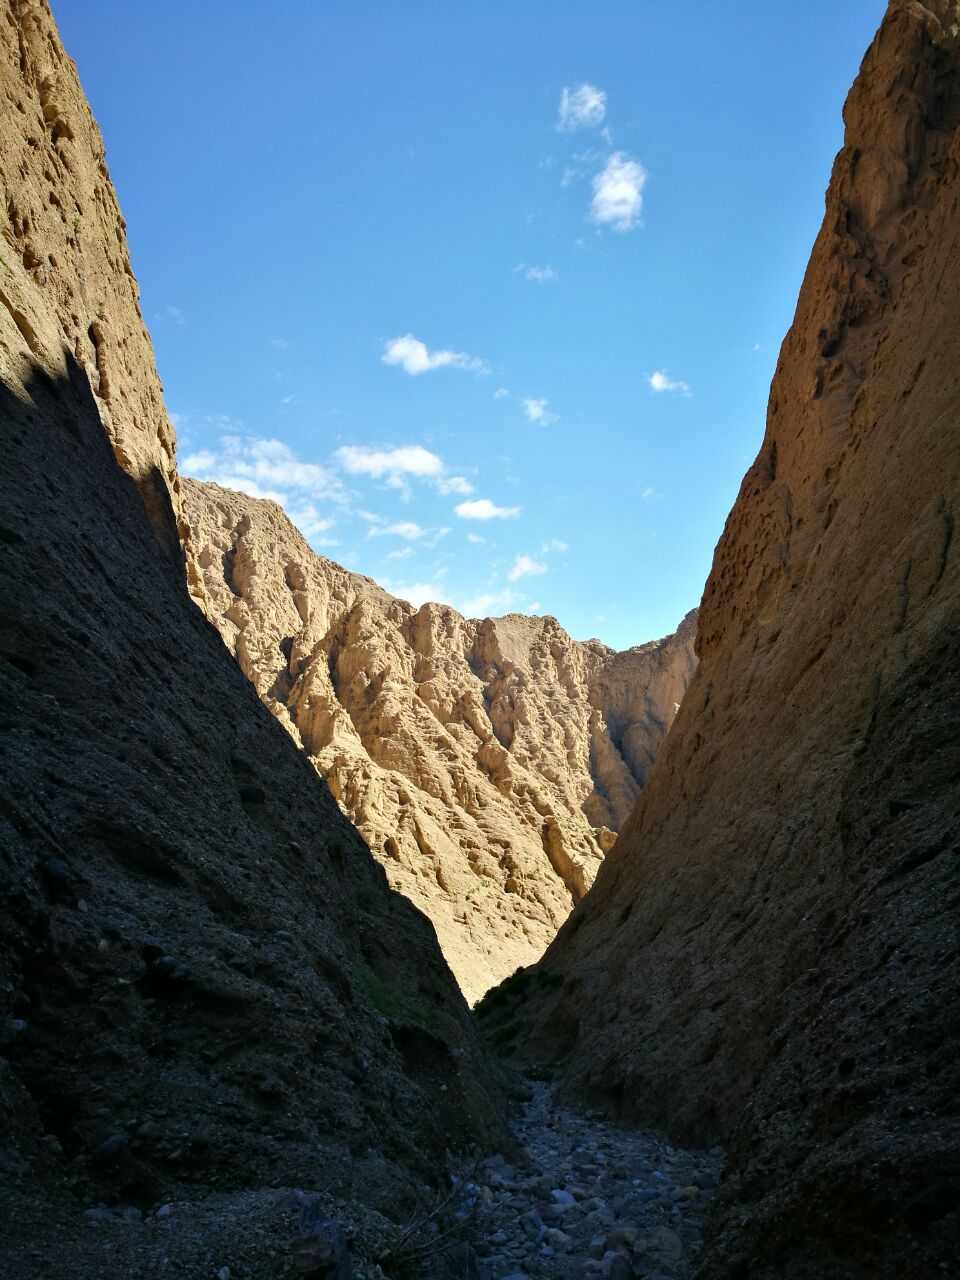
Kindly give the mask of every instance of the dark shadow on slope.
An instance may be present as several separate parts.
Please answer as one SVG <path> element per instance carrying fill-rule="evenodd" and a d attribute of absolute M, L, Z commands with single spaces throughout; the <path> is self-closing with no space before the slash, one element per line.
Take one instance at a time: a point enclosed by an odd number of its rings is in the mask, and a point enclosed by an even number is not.
<path fill-rule="evenodd" d="M 24 399 L 0 386 L 0 806 L 0 1120 L 4 1125 L 0 1180 L 7 1189 L 0 1238 L 29 1237 L 44 1195 L 81 1207 L 102 1200 L 148 1204 L 179 1193 L 242 1186 L 331 1184 L 373 1203 L 402 1204 L 415 1176 L 436 1177 L 445 1150 L 500 1127 L 500 1115 L 464 1002 L 443 962 L 429 922 L 396 894 L 305 758 L 266 710 L 183 588 L 180 567 L 161 551 L 135 487 L 114 461 L 85 373 L 69 356 L 66 377 L 55 382 L 38 370 Z M 396 989 L 428 1008 L 445 1050 L 445 1091 L 437 1092 L 437 1055 L 422 1065 L 395 1047 L 388 1022 L 356 984 L 355 971 L 367 963 L 388 969 Z"/>

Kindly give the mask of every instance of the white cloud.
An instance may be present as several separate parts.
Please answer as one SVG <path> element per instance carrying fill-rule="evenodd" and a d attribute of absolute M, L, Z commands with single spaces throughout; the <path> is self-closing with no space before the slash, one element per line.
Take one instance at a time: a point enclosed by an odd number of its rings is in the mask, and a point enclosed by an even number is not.
<path fill-rule="evenodd" d="M 338 449 L 335 455 L 337 462 L 351 475 L 366 475 L 376 478 L 409 475 L 420 477 L 434 477 L 443 474 L 444 465 L 440 457 L 419 445 L 403 446 L 387 449 L 377 449 L 365 446 L 349 445 Z"/>
<path fill-rule="evenodd" d="M 282 506 L 291 520 L 308 539 L 318 544 L 333 545 L 332 540 L 319 537 L 334 524 L 334 518 L 323 513 L 318 503 L 346 504 L 347 495 L 341 480 L 327 468 L 300 460 L 289 446 L 279 440 L 226 434 L 219 439 L 220 450 L 203 449 L 184 457 L 180 465 L 183 472 L 259 498 L 272 500 Z"/>
<path fill-rule="evenodd" d="M 591 210 L 594 221 L 601 225 L 609 225 L 617 232 L 625 232 L 636 226 L 640 218 L 642 207 L 642 194 L 647 178 L 646 172 L 640 164 L 621 152 L 615 152 L 610 156 L 604 169 L 593 178 L 593 195 Z"/>
<path fill-rule="evenodd" d="M 547 554 L 552 551 L 559 552 L 566 552 L 569 548 L 569 544 L 562 539 L 552 538 L 542 544 L 540 550 L 540 554 Z"/>
<path fill-rule="evenodd" d="M 514 273 L 522 273 L 527 280 L 539 283 L 555 282 L 558 278 L 558 274 L 550 264 L 543 267 L 521 263 L 514 268 Z"/>
<path fill-rule="evenodd" d="M 463 495 L 471 494 L 474 490 L 474 486 L 467 481 L 465 477 L 459 476 L 441 477 L 437 482 L 437 488 L 440 494 L 445 496 L 453 493 Z"/>
<path fill-rule="evenodd" d="M 382 361 L 389 365 L 400 365 L 410 376 L 445 367 L 457 368 L 481 374 L 489 373 L 490 367 L 487 361 L 464 353 L 449 350 L 429 351 L 426 345 L 410 334 L 388 340 L 384 345 Z"/>
<path fill-rule="evenodd" d="M 494 393 L 494 398 L 498 400 L 505 398 L 509 395 L 509 390 L 503 387 L 499 387 Z"/>
<path fill-rule="evenodd" d="M 339 540 L 331 538 L 325 538 L 320 536 L 333 526 L 335 522 L 332 518 L 322 516 L 315 504 L 308 502 L 287 506 L 286 511 L 288 516 L 305 537 L 315 545 L 330 546 L 339 545 Z"/>
<path fill-rule="evenodd" d="M 528 421 L 543 426 L 548 426 L 558 421 L 560 416 L 547 409 L 548 400 L 543 398 L 526 398 L 521 401 L 523 409 Z"/>
<path fill-rule="evenodd" d="M 279 502 L 285 502 L 283 491 L 298 490 L 317 500 L 344 501 L 346 496 L 341 480 L 327 468 L 299 460 L 289 446 L 279 440 L 230 435 L 221 437 L 219 453 L 204 450 L 184 458 L 182 465 L 185 472 L 258 496 L 268 496 Z"/>
<path fill-rule="evenodd" d="M 370 533 L 381 533 L 398 536 L 408 540 L 415 540 L 421 538 L 425 531 L 418 523 L 410 521 L 392 524 L 381 530 L 370 529 Z"/>
<path fill-rule="evenodd" d="M 508 580 L 512 582 L 516 581 L 523 577 L 541 575 L 547 572 L 547 566 L 537 561 L 525 554 L 517 554 L 513 564 L 507 575 Z"/>
<path fill-rule="evenodd" d="M 528 614 L 536 614 L 541 607 L 539 601 L 530 601 L 524 611 Z"/>
<path fill-rule="evenodd" d="M 405 584 L 394 584 L 386 579 L 381 584 L 395 596 L 408 602 L 417 609 L 427 602 L 446 603 L 446 588 L 438 582 Z"/>
<path fill-rule="evenodd" d="M 479 535 L 472 533 L 467 533 L 467 541 L 476 545 L 486 544 L 486 539 Z"/>
<path fill-rule="evenodd" d="M 606 115 L 606 95 L 603 91 L 588 83 L 581 83 L 573 88 L 563 87 L 558 110 L 557 129 L 562 132 L 571 132 L 582 128 L 595 127 L 601 124 Z"/>
<path fill-rule="evenodd" d="M 455 514 L 462 519 L 486 520 L 511 518 L 519 515 L 521 509 L 517 507 L 506 508 L 496 506 L 489 498 L 482 498 L 462 502 L 455 507 Z"/>
<path fill-rule="evenodd" d="M 518 592 L 508 588 L 499 591 L 482 593 L 463 601 L 459 607 L 461 612 L 467 617 L 484 617 L 497 610 L 503 611 L 507 610 L 521 598 Z"/>
<path fill-rule="evenodd" d="M 647 380 L 650 387 L 655 393 L 670 392 L 677 392 L 687 395 L 691 394 L 689 385 L 684 381 L 671 379 L 665 370 L 659 370 L 648 376 Z"/>
<path fill-rule="evenodd" d="M 400 549 L 389 552 L 386 558 L 393 560 L 403 560 L 411 557 L 414 553 L 414 548 L 409 545 Z"/>

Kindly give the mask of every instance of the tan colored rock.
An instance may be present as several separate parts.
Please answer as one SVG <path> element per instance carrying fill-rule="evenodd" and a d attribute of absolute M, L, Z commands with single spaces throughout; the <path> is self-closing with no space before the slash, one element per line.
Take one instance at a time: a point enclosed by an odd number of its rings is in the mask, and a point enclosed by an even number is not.
<path fill-rule="evenodd" d="M 139 290 L 130 263 L 123 220 L 106 164 L 102 137 L 77 79 L 75 67 L 60 43 L 47 4 L 39 0 L 10 0 L 3 13 L 5 71 L 0 119 L 0 181 L 7 203 L 0 244 L 0 304 L 19 331 L 29 352 L 42 362 L 61 367 L 63 352 L 69 351 L 87 376 L 118 463 L 134 479 L 155 531 L 175 562 L 186 561 L 190 590 L 198 590 L 189 531 L 183 517 L 176 463 L 176 438 L 163 404 L 162 387 L 155 371 L 152 346 L 139 309 Z"/>
<path fill-rule="evenodd" d="M 540 1053 L 555 1059 L 563 1085 L 630 1118 L 659 1122 L 681 1139 L 731 1142 L 730 1163 L 701 1272 L 704 1277 L 927 1276 L 952 1272 L 960 1252 L 957 1211 L 960 1000 L 957 859 L 960 842 L 960 241 L 960 4 L 893 1 L 847 100 L 845 145 L 834 164 L 825 214 L 772 385 L 765 441 L 746 476 L 718 547 L 699 613 L 699 668 L 636 808 L 597 879 L 542 962 L 565 978 L 562 988 L 535 985 L 525 1005 Z"/>
<path fill-rule="evenodd" d="M 498 619 L 466 620 L 448 605 L 426 604 L 418 610 L 312 551 L 277 505 L 193 480 L 183 481 L 209 615 L 258 693 L 305 751 L 387 870 L 388 880 L 431 917 L 448 962 L 469 999 L 540 955 L 576 901 L 586 892 L 636 796 L 693 672 L 694 615 L 689 615 L 675 636 L 617 654 L 597 641 L 577 644 L 554 619 L 512 615 Z"/>

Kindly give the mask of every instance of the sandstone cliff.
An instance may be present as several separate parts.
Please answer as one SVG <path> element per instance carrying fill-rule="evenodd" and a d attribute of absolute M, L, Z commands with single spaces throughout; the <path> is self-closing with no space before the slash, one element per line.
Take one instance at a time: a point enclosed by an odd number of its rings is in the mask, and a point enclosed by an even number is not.
<path fill-rule="evenodd" d="M 595 641 L 576 643 L 553 619 L 512 615 L 498 619 L 466 620 L 450 607 L 428 603 L 418 610 L 313 552 L 277 505 L 197 481 L 184 479 L 184 501 L 194 535 L 208 614 L 265 703 L 304 750 L 387 870 L 388 881 L 430 916 L 448 962 L 470 1000 L 516 969 L 538 959 L 575 903 L 584 895 L 636 797 L 693 673 L 695 616 L 690 614 L 673 637 L 618 653 Z"/>
<path fill-rule="evenodd" d="M 137 1254 L 132 1225 L 102 1243 L 83 1221 L 83 1208 L 101 1201 L 137 1209 L 249 1187 L 248 1216 L 260 1187 L 321 1187 L 399 1211 L 442 1169 L 444 1152 L 502 1132 L 499 1105 L 465 1007 L 426 919 L 386 885 L 385 876 L 306 760 L 262 705 L 186 592 L 177 534 L 179 500 L 173 448 L 99 135 L 45 4 L 5 2 L 0 13 L 0 177 L 5 211 L 0 249 L 0 595 L 0 907 L 4 924 L 0 938 L 0 1271 L 11 1277 L 155 1274 L 146 1246 Z M 178 1273 L 209 1275 L 213 1236 L 196 1242 L 195 1271 L 175 1233 L 159 1250 L 178 1252 Z M 265 1237 L 249 1256 L 253 1275 L 275 1266 Z M 244 1214 L 221 1203 L 216 1231 L 240 1231 Z"/>
<path fill-rule="evenodd" d="M 846 102 L 846 139 L 831 176 L 825 215 L 772 385 L 765 441 L 746 477 L 719 544 L 699 614 L 698 671 L 639 801 L 588 897 L 577 908 L 542 963 L 565 978 L 562 988 L 534 984 L 527 1002 L 539 1054 L 553 1058 L 563 1084 L 628 1118 L 657 1121 L 682 1139 L 732 1141 L 730 1163 L 702 1272 L 705 1277 L 928 1276 L 953 1272 L 960 1252 L 960 1173 L 957 853 L 960 848 L 960 454 L 960 4 L 893 0 Z"/>

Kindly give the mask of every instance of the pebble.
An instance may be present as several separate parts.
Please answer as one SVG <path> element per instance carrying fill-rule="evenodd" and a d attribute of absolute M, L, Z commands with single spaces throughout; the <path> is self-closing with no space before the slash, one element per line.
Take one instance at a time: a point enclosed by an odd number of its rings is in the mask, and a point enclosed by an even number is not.
<path fill-rule="evenodd" d="M 702 1238 L 702 1220 L 722 1167 L 723 1151 L 688 1151 L 669 1147 L 647 1132 L 619 1129 L 595 1113 L 582 1114 L 556 1105 L 549 1084 L 531 1080 L 514 1092 L 522 1102 L 512 1123 L 513 1135 L 525 1157 L 516 1168 L 497 1152 L 481 1162 L 482 1177 L 474 1169 L 463 1180 L 458 1212 L 476 1223 L 473 1244 L 491 1280 L 630 1280 L 639 1275 L 682 1280 L 691 1277 Z"/>

